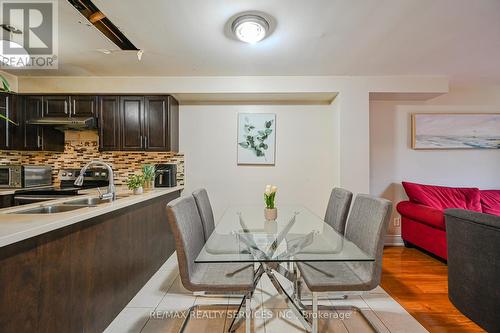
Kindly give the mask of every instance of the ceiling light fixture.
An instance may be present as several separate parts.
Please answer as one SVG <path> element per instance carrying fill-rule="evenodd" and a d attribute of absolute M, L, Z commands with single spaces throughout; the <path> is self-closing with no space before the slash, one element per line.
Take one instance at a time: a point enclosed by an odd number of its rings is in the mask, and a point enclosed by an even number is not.
<path fill-rule="evenodd" d="M 237 17 L 233 22 L 231 26 L 231 29 L 233 33 L 239 40 L 247 43 L 254 44 L 260 41 L 265 38 L 269 30 L 269 22 L 263 17 L 259 15 L 250 14 L 246 14 Z"/>

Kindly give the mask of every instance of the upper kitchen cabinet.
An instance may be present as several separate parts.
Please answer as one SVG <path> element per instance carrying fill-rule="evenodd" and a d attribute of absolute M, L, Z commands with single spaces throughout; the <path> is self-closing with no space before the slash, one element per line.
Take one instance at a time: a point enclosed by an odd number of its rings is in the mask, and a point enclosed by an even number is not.
<path fill-rule="evenodd" d="M 120 99 L 121 121 L 121 136 L 122 150 L 130 151 L 139 150 L 144 150 L 145 146 L 144 129 L 144 120 L 145 116 L 144 105 L 144 97 L 140 96 L 122 96 Z"/>
<path fill-rule="evenodd" d="M 97 96 L 77 95 L 79 96 L 70 96 L 70 106 L 71 112 L 70 117 L 95 117 L 97 108 Z"/>
<path fill-rule="evenodd" d="M 178 102 L 171 96 L 146 96 L 145 101 L 144 134 L 145 140 L 145 148 L 149 151 L 178 151 Z"/>
<path fill-rule="evenodd" d="M 72 96 L 58 95 L 50 95 L 48 96 L 43 96 L 43 113 L 44 117 L 94 117 L 97 109 L 97 97 L 89 95 L 76 95 Z"/>
<path fill-rule="evenodd" d="M 18 118 L 22 131 L 20 143 L 16 149 L 24 150 L 43 151 L 64 151 L 64 133 L 51 127 L 37 125 L 27 124 L 26 121 L 39 118 L 47 115 L 44 108 L 45 99 L 41 96 L 18 96 L 18 110 L 22 111 L 20 117 Z"/>
<path fill-rule="evenodd" d="M 14 142 L 13 141 L 13 132 L 17 130 L 18 125 L 12 123 L 3 118 L 0 118 L 0 149 L 13 149 Z M 0 115 L 9 119 L 18 124 L 16 109 L 14 103 L 15 96 L 7 93 L 0 93 Z"/>
<path fill-rule="evenodd" d="M 98 108 L 97 110 L 99 138 L 99 149 L 102 151 L 106 151 L 119 150 L 120 146 L 120 107 L 119 96 L 100 96 L 98 99 Z"/>
<path fill-rule="evenodd" d="M 99 100 L 99 122 L 100 150 L 105 151 L 178 151 L 178 102 L 171 96 L 101 96 Z"/>
<path fill-rule="evenodd" d="M 53 96 L 43 96 L 43 117 L 70 117 L 70 96 L 55 95 Z"/>

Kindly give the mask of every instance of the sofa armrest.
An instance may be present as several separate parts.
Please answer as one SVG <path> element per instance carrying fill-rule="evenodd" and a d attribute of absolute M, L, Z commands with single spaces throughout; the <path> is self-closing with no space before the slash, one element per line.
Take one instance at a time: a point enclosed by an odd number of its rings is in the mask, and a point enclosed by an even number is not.
<path fill-rule="evenodd" d="M 442 210 L 408 201 L 401 201 L 397 206 L 397 211 L 404 217 L 406 217 L 439 229 L 445 230 L 445 224 L 444 213 Z"/>

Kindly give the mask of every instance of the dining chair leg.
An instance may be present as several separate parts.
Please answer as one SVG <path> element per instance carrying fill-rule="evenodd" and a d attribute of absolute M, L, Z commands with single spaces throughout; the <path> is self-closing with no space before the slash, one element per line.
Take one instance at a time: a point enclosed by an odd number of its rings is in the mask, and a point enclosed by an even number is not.
<path fill-rule="evenodd" d="M 246 312 L 245 331 L 246 333 L 250 333 L 251 329 L 251 297 L 247 297 L 246 299 L 246 303 L 245 308 Z"/>
<path fill-rule="evenodd" d="M 301 276 L 300 271 L 296 265 L 294 263 L 294 279 L 293 283 L 294 291 L 294 298 L 299 301 L 302 301 L 301 288 Z"/>
<path fill-rule="evenodd" d="M 312 295 L 312 333 L 317 333 L 318 331 L 318 315 L 319 317 L 318 308 L 318 296 L 317 292 L 313 292 Z"/>

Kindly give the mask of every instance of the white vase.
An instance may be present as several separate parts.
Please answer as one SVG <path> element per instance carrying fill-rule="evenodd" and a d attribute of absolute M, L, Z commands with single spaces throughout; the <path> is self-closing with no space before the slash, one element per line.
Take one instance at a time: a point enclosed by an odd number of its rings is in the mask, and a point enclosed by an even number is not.
<path fill-rule="evenodd" d="M 266 220 L 269 221 L 275 221 L 277 218 L 277 208 L 271 208 L 273 209 L 265 208 L 264 211 L 264 215 Z"/>
<path fill-rule="evenodd" d="M 133 194 L 135 195 L 138 195 L 143 193 L 143 187 L 138 187 L 140 188 L 136 188 L 133 190 Z"/>

